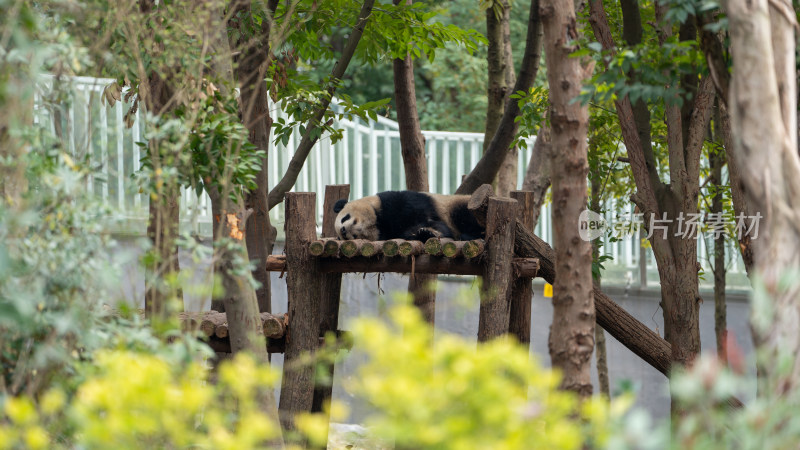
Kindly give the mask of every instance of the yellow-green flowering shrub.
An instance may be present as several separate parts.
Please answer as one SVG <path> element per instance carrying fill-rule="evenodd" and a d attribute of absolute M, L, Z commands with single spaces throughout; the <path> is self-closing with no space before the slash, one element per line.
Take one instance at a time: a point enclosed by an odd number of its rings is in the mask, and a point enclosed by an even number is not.
<path fill-rule="evenodd" d="M 477 345 L 471 340 L 449 335 L 433 341 L 433 332 L 413 306 L 403 304 L 389 308 L 389 324 L 376 319 L 359 319 L 353 323 L 354 351 L 365 354 L 367 361 L 345 387 L 374 406 L 376 411 L 365 423 L 375 442 L 400 448 L 449 449 L 554 449 L 603 448 L 612 440 L 630 400 L 627 396 L 611 404 L 599 396 L 581 403 L 572 393 L 558 391 L 559 375 L 540 366 L 525 349 L 508 338 Z M 166 352 L 152 354 L 120 347 L 115 350 L 100 350 L 82 368 L 73 390 L 49 389 L 34 402 L 28 397 L 11 397 L 0 401 L 0 448 L 84 448 L 88 449 L 181 448 L 221 448 L 240 449 L 263 448 L 280 432 L 275 421 L 260 410 L 257 398 L 260 392 L 270 395 L 279 375 L 267 366 L 260 367 L 250 357 L 240 356 L 220 367 L 214 384 L 208 380 L 208 369 L 190 360 L 179 363 Z M 285 437 L 295 440 L 298 436 L 316 446 L 325 445 L 329 423 L 326 415 L 302 414 L 296 419 L 298 433 Z M 341 421 L 347 414 L 345 405 L 334 403 L 330 408 L 331 420 Z"/>
<path fill-rule="evenodd" d="M 260 410 L 257 401 L 259 390 L 272 389 L 279 375 L 266 366 L 260 367 L 248 356 L 240 356 L 220 367 L 217 384 L 207 382 L 208 371 L 197 363 L 176 367 L 162 357 L 124 351 L 101 351 L 96 355 L 91 372 L 68 403 L 62 390 L 54 389 L 47 392 L 36 405 L 26 397 L 8 398 L 2 408 L 0 423 L 0 448 L 44 448 L 63 447 L 132 449 L 141 448 L 205 448 L 240 449 L 257 448 L 280 433 L 274 421 Z M 57 430 L 69 430 L 69 436 L 60 434 Z"/>
<path fill-rule="evenodd" d="M 417 309 L 406 304 L 390 308 L 390 323 L 386 324 L 373 319 L 359 319 L 353 325 L 355 350 L 364 352 L 369 360 L 346 387 L 371 403 L 378 410 L 366 423 L 376 435 L 393 441 L 401 448 L 507 449 L 547 448 L 552 449 L 577 449 L 586 444 L 603 447 L 613 429 L 612 425 L 631 402 L 627 397 L 610 405 L 599 396 L 581 404 L 574 394 L 557 390 L 559 379 L 558 373 L 541 367 L 525 349 L 510 339 L 499 339 L 480 345 L 450 334 L 433 341 L 433 331 L 422 319 Z"/>

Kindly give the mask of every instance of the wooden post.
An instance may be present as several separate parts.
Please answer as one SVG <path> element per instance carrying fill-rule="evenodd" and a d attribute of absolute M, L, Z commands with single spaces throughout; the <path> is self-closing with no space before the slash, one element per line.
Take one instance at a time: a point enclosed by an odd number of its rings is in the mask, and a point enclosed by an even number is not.
<path fill-rule="evenodd" d="M 489 198 L 486 223 L 485 273 L 481 290 L 481 300 L 479 320 L 478 341 L 484 342 L 508 332 L 509 328 L 511 283 L 513 279 L 512 266 L 515 226 L 517 214 L 517 200 L 505 198 Z"/>
<path fill-rule="evenodd" d="M 328 332 L 336 332 L 338 325 L 338 321 L 342 275 L 340 274 L 328 273 L 321 276 L 322 293 L 320 310 L 320 336 L 324 336 Z M 333 210 L 334 204 L 340 199 L 349 199 L 350 185 L 330 185 L 326 186 L 323 210 L 322 238 L 336 238 L 334 221 L 336 216 Z M 332 393 L 332 385 L 335 365 L 331 364 L 327 366 L 329 379 L 322 383 L 315 383 L 312 406 L 312 412 L 323 412 L 325 403 L 330 401 Z"/>
<path fill-rule="evenodd" d="M 286 431 L 295 429 L 294 418 L 297 413 L 311 411 L 313 401 L 315 368 L 313 364 L 300 364 L 302 354 L 313 354 L 319 345 L 321 290 L 321 275 L 318 269 L 318 260 L 309 253 L 309 244 L 316 239 L 315 207 L 316 197 L 315 193 L 286 193 L 286 253 L 289 329 L 287 333 L 283 375 L 279 409 L 281 424 Z"/>
<path fill-rule="evenodd" d="M 520 343 L 530 349 L 531 323 L 531 308 L 533 292 L 532 287 L 532 278 L 520 277 L 513 280 L 511 295 L 511 307 L 509 330 L 511 334 L 515 335 Z M 520 223 L 533 234 L 534 230 L 533 213 L 533 209 L 535 206 L 535 196 L 533 192 L 527 191 L 511 191 L 510 196 L 517 201 L 519 205 L 517 218 Z"/>

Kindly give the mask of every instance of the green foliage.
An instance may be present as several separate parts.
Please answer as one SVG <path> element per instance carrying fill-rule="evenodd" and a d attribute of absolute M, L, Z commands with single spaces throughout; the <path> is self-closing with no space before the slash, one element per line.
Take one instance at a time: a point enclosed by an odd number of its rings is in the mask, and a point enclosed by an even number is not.
<path fill-rule="evenodd" d="M 517 101 L 520 109 L 520 115 L 515 119 L 519 126 L 519 131 L 512 145 L 524 148 L 528 145 L 526 139 L 534 135 L 543 126 L 549 125 L 549 118 L 547 114 L 549 103 L 549 91 L 547 88 L 535 86 L 527 93 L 519 91 L 510 95 L 511 101 Z"/>
<path fill-rule="evenodd" d="M 19 215 L 0 203 L 0 331 L 3 335 L 0 345 L 0 391 L 36 393 L 60 371 L 70 372 L 69 367 L 81 358 L 81 353 L 89 352 L 100 344 L 89 330 L 94 326 L 94 312 L 101 306 L 101 299 L 108 299 L 111 275 L 104 249 L 110 247 L 110 239 L 101 233 L 103 229 L 100 220 L 108 211 L 96 201 L 87 198 L 81 187 L 86 173 L 65 164 L 52 173 L 43 173 L 38 195 L 28 199 L 28 208 Z"/>
<path fill-rule="evenodd" d="M 611 55 L 603 51 L 599 43 L 593 42 L 573 54 L 574 57 L 591 56 L 600 68 L 604 61 L 607 65 L 607 70 L 598 71 L 585 85 L 578 99 L 583 102 L 596 101 L 609 101 L 626 96 L 634 103 L 639 100 L 650 102 L 664 102 L 668 105 L 682 106 L 683 102 L 692 99 L 686 90 L 681 88 L 679 80 L 686 75 L 699 76 L 698 68 L 705 67 L 704 57 L 697 45 L 697 41 L 679 41 L 676 35 L 662 45 L 654 46 L 648 44 L 617 50 L 615 54 Z M 629 73 L 635 73 L 636 77 L 631 79 Z"/>

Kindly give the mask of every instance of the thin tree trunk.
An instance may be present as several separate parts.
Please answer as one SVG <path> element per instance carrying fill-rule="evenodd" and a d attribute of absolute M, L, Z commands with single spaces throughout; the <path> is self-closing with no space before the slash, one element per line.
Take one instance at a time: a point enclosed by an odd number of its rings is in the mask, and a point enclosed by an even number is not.
<path fill-rule="evenodd" d="M 605 334 L 603 328 L 596 325 L 595 330 L 595 347 L 596 365 L 598 377 L 599 392 L 610 398 L 609 373 L 608 369 L 606 343 Z M 601 196 L 602 174 L 590 171 L 591 191 L 590 210 L 600 214 L 601 211 Z M 592 258 L 596 261 L 600 255 L 600 249 L 601 239 L 596 239 L 592 241 Z M 593 281 L 595 289 L 601 290 L 601 275 L 599 271 Z M 590 139 L 589 144 L 590 146 L 594 145 Z"/>
<path fill-rule="evenodd" d="M 488 100 L 485 133 L 483 148 L 486 152 L 501 121 L 504 112 L 510 99 L 511 90 L 516 81 L 513 64 L 513 58 L 510 39 L 510 18 L 511 4 L 506 0 L 492 4 L 486 11 L 486 15 L 488 46 L 487 58 L 488 64 Z M 511 191 L 516 189 L 517 183 L 518 148 L 514 145 L 507 153 L 495 179 L 496 192 L 499 197 L 508 197 Z M 501 10 L 496 9 L 494 5 L 501 5 Z"/>
<path fill-rule="evenodd" d="M 522 191 L 530 191 L 534 193 L 534 197 L 533 216 L 532 220 L 534 229 L 538 222 L 538 218 L 545 199 L 546 193 L 551 184 L 549 161 L 549 155 L 551 151 L 550 132 L 550 128 L 546 125 L 542 125 L 536 138 L 522 187 Z"/>
<path fill-rule="evenodd" d="M 714 261 L 713 265 L 716 345 L 718 357 L 723 360 L 727 360 L 725 341 L 726 321 L 726 295 L 725 236 L 723 232 L 714 238 Z M 715 193 L 711 204 L 710 213 L 721 218 L 723 213 L 723 204 L 722 191 L 723 187 L 722 170 L 725 163 L 725 157 L 722 149 L 713 149 L 709 155 L 709 163 L 711 171 L 711 185 L 715 187 Z M 719 140 L 721 124 L 717 113 L 715 124 L 714 136 L 715 140 Z"/>
<path fill-rule="evenodd" d="M 413 60 L 408 53 L 404 59 L 394 59 L 393 64 L 395 97 L 400 134 L 401 148 L 406 180 L 407 189 L 416 191 L 425 192 L 429 191 L 425 150 L 425 139 L 422 134 L 417 110 L 415 84 L 413 68 Z M 435 305 L 436 295 L 435 286 L 437 277 L 433 275 L 414 274 L 409 277 L 408 291 L 414 296 L 414 303 L 420 310 L 427 323 L 434 324 L 435 320 Z M 411 5 L 413 0 L 405 0 L 405 5 Z M 398 4 L 401 0 L 395 0 L 394 4 Z"/>
<path fill-rule="evenodd" d="M 252 211 L 244 208 L 242 198 L 235 205 L 230 201 L 227 190 L 220 191 L 217 187 L 211 185 L 206 188 L 213 205 L 217 205 L 220 212 L 220 220 L 218 226 L 219 234 L 225 238 L 233 240 L 234 245 L 215 245 L 214 258 L 214 273 L 218 276 L 214 279 L 220 284 L 213 291 L 224 291 L 224 305 L 228 322 L 229 339 L 232 353 L 245 352 L 251 355 L 261 364 L 269 364 L 269 357 L 258 308 L 256 293 L 248 277 L 241 274 L 241 267 L 237 267 L 237 261 L 248 261 L 246 241 L 246 230 L 242 229 Z M 277 404 L 272 388 L 264 387 L 259 390 L 258 398 L 262 411 L 267 414 L 276 429 L 280 429 Z M 270 447 L 283 448 L 283 440 L 280 435 L 270 443 Z"/>
<path fill-rule="evenodd" d="M 148 144 L 148 151 L 153 171 L 152 185 L 154 190 L 150 195 L 147 235 L 151 243 L 151 254 L 145 267 L 145 315 L 150 318 L 165 318 L 169 312 L 167 301 L 174 298 L 181 303 L 179 310 L 183 310 L 182 290 L 173 284 L 169 284 L 166 280 L 176 280 L 180 269 L 179 265 L 177 239 L 180 221 L 180 189 L 174 177 L 165 176 L 166 171 L 162 170 L 164 161 L 173 159 L 177 160 L 179 155 L 170 155 L 162 154 L 162 150 L 158 139 L 152 139 Z M 150 73 L 141 73 L 142 80 L 139 89 L 139 94 L 149 113 L 158 116 L 168 113 L 167 106 L 172 101 L 173 91 L 165 77 L 154 71 Z M 153 0 L 140 0 L 139 7 L 143 15 L 149 14 L 155 6 Z M 155 53 L 162 52 L 163 47 L 150 50 Z"/>
<path fill-rule="evenodd" d="M 671 344 L 673 362 L 685 365 L 691 362 L 700 350 L 699 321 L 699 295 L 696 232 L 681 234 L 687 231 L 686 219 L 697 212 L 697 201 L 699 190 L 699 161 L 703 140 L 709 119 L 713 95 L 713 86 L 710 78 L 704 77 L 697 86 L 697 94 L 691 102 L 690 120 L 683 121 L 681 108 L 674 105 L 666 105 L 667 140 L 669 155 L 670 185 L 660 180 L 654 155 L 645 132 L 629 99 L 622 97 L 614 101 L 637 188 L 632 198 L 644 215 L 645 226 L 650 230 L 650 239 L 658 267 L 661 284 L 666 340 Z M 602 1 L 592 0 L 590 22 L 595 35 L 605 50 L 614 53 L 615 47 Z M 659 39 L 663 42 L 670 37 L 673 28 L 663 24 L 664 5 L 657 5 Z M 666 227 L 656 221 L 667 219 Z"/>
<path fill-rule="evenodd" d="M 575 11 L 571 1 L 542 0 L 541 5 L 548 78 L 550 88 L 552 143 L 551 163 L 553 186 L 553 204 L 552 215 L 556 256 L 556 275 L 553 300 L 554 310 L 549 342 L 552 365 L 563 372 L 562 388 L 577 392 L 582 398 L 588 398 L 592 392 L 590 362 L 595 340 L 595 311 L 592 290 L 591 259 L 591 245 L 579 236 L 578 217 L 586 207 L 587 175 L 588 171 L 587 152 L 588 107 L 573 101 L 579 94 L 584 79 L 589 72 L 581 66 L 581 60 L 569 56 L 575 49 L 571 41 L 578 38 Z"/>
<path fill-rule="evenodd" d="M 733 138 L 731 129 L 730 116 L 728 112 L 728 108 L 723 102 L 719 102 L 719 109 L 721 134 L 728 166 L 729 183 L 731 188 L 731 198 L 736 216 L 750 217 L 754 216 L 754 210 L 750 203 L 751 201 L 747 192 L 747 185 L 742 178 L 742 172 L 739 168 L 738 157 L 734 151 Z M 758 245 L 758 240 L 754 241 L 750 235 L 742 233 L 737 236 L 740 251 L 748 276 L 753 273 L 752 269 L 754 266 L 754 247 Z"/>
<path fill-rule="evenodd" d="M 518 127 L 516 120 L 520 112 L 518 102 L 508 102 L 502 118 L 496 132 L 482 158 L 468 175 L 464 179 L 455 194 L 470 194 L 482 184 L 490 183 L 495 177 L 506 156 L 517 133 Z M 541 52 L 541 44 L 542 28 L 539 16 L 539 0 L 532 0 L 530 8 L 525 50 L 523 58 L 521 71 L 513 89 L 514 92 L 521 91 L 527 92 L 532 86 L 537 74 Z"/>
<path fill-rule="evenodd" d="M 28 149 L 12 130 L 20 130 L 31 125 L 33 121 L 34 99 L 32 95 L 27 98 L 21 95 L 5 97 L 1 100 L 3 106 L 0 115 L 0 201 L 12 211 L 21 209 L 25 193 L 29 190 L 26 175 L 26 156 Z M 7 92 L 24 93 L 32 91 L 25 85 L 30 81 L 21 78 L 13 67 L 4 67 L 7 63 L 1 63 L 0 68 L 8 73 L 4 75 Z"/>
<path fill-rule="evenodd" d="M 257 187 L 246 194 L 246 207 L 253 210 L 246 227 L 248 253 L 253 266 L 252 276 L 260 285 L 256 292 L 260 312 L 271 312 L 270 276 L 266 268 L 266 259 L 272 252 L 277 231 L 270 223 L 268 197 L 268 158 L 266 154 L 269 147 L 269 141 L 272 122 L 268 107 L 268 95 L 265 77 L 271 58 L 269 42 L 271 20 L 263 20 L 256 36 L 249 40 L 248 30 L 256 29 L 256 25 L 253 21 L 249 3 L 234 0 L 228 26 L 239 31 L 237 39 L 231 39 L 230 48 L 239 55 L 236 60 L 235 73 L 240 87 L 241 109 L 242 121 L 249 131 L 249 141 L 265 153 L 256 180 Z"/>

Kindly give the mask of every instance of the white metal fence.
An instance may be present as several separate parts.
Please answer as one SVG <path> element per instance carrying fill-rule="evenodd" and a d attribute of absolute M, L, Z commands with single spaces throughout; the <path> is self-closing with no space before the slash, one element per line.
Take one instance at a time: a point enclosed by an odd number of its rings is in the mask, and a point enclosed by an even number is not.
<path fill-rule="evenodd" d="M 140 112 L 136 113 L 134 125 L 130 129 L 124 126 L 123 117 L 129 106 L 118 101 L 113 107 L 101 106 L 100 99 L 103 88 L 114 80 L 83 77 L 65 79 L 59 89 L 69 94 L 59 101 L 51 101 L 54 79 L 47 77 L 42 84 L 42 92 L 37 103 L 36 121 L 64 141 L 73 157 L 88 161 L 98 172 L 87 181 L 86 188 L 104 199 L 117 210 L 123 232 L 143 233 L 147 210 L 147 197 L 139 192 L 132 175 L 140 165 L 140 148 L 136 143 L 143 140 L 143 122 Z M 351 184 L 351 198 L 358 198 L 386 190 L 405 189 L 404 167 L 401 156 L 398 123 L 380 116 L 377 121 L 343 120 L 334 122 L 334 126 L 343 130 L 343 138 L 334 144 L 328 135 L 324 135 L 314 147 L 299 175 L 294 191 L 317 192 L 317 223 L 321 224 L 324 185 L 333 184 Z M 425 137 L 430 191 L 445 194 L 453 193 L 461 181 L 461 176 L 473 168 L 482 153 L 483 133 L 423 131 Z M 658 278 L 651 251 L 642 249 L 638 235 L 615 241 L 605 238 L 603 252 L 613 257 L 613 261 L 605 265 L 613 282 L 637 285 L 646 283 L 657 284 Z M 184 189 L 181 206 L 182 228 L 201 234 L 211 234 L 211 206 L 207 195 L 197 196 L 192 189 Z M 301 136 L 296 130 L 285 145 L 271 143 L 268 151 L 270 189 L 285 172 Z M 734 286 L 746 282 L 737 250 L 732 247 L 727 255 L 738 255 L 730 260 L 729 268 Z M 547 205 L 541 214 L 537 232 L 544 240 L 551 241 L 550 213 Z M 532 138 L 527 147 L 519 152 L 518 186 L 521 186 L 533 144 Z M 709 273 L 709 254 L 701 238 L 698 250 L 703 269 Z M 279 206 L 271 210 L 271 218 L 280 231 L 283 226 L 283 208 Z M 273 118 L 285 117 L 282 111 L 273 107 Z M 645 255 L 644 268 L 639 258 Z"/>

